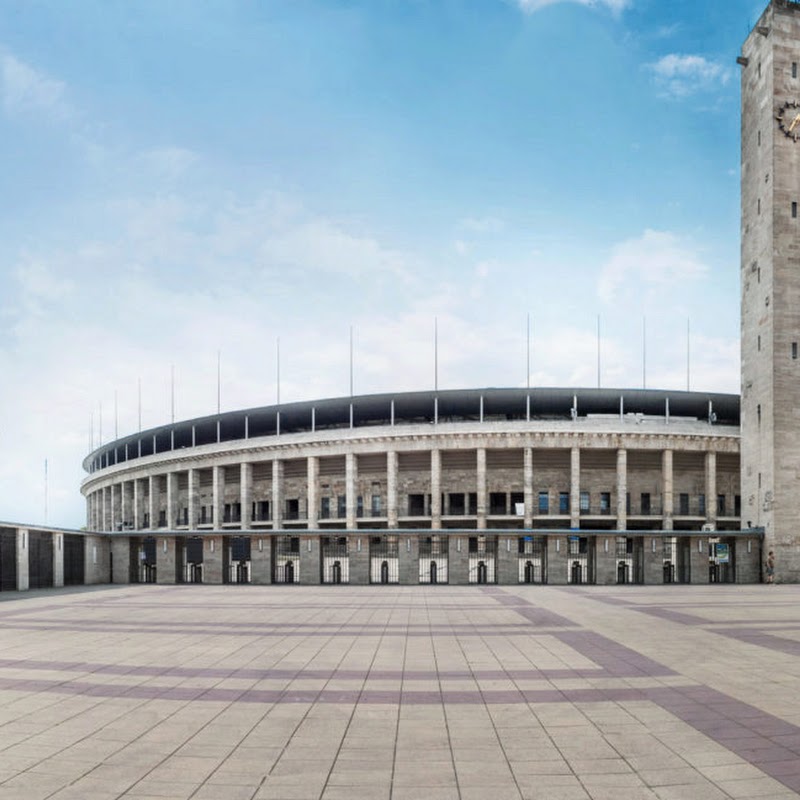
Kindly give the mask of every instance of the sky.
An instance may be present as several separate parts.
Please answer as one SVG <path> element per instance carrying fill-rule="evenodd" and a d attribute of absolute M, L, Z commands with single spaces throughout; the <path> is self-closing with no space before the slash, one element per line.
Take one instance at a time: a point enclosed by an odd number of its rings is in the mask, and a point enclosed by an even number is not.
<path fill-rule="evenodd" d="M 739 391 L 739 74 L 735 56 L 766 2 L 725 0 L 213 0 L 200 4 L 186 0 L 0 0 L 0 520 L 78 527 L 85 523 L 82 460 L 94 445 L 160 424 L 178 420 L 217 412 L 217 363 L 222 411 L 272 404 L 278 399 L 278 349 L 281 402 L 348 395 L 352 336 L 354 393 L 428 390 L 435 385 L 434 330 L 438 328 L 438 388 L 548 386 L 682 389 Z"/>

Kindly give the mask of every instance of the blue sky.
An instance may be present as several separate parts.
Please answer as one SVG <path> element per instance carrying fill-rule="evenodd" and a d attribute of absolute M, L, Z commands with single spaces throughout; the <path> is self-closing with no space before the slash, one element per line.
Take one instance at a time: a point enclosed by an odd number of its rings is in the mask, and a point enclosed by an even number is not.
<path fill-rule="evenodd" d="M 222 409 L 272 403 L 276 396 L 276 338 L 281 338 L 281 396 L 285 401 L 348 393 L 349 331 L 354 328 L 356 393 L 422 389 L 433 385 L 433 328 L 439 319 L 439 387 L 526 385 L 526 316 L 533 318 L 531 385 L 597 386 L 597 319 L 600 315 L 602 386 L 642 386 L 642 318 L 647 320 L 646 384 L 652 388 L 686 388 L 687 319 L 691 320 L 691 388 L 738 392 L 739 78 L 735 58 L 762 5 L 748 0 L 703 3 L 647 0 L 278 0 L 197 2 L 0 2 L 0 285 L 0 520 L 44 521 L 43 460 L 50 468 L 49 522 L 82 525 L 81 457 L 102 438 L 137 430 L 139 379 L 142 385 L 142 425 L 147 428 L 170 420 L 170 369 L 174 365 L 178 418 L 215 412 L 217 351 L 222 355 Z"/>

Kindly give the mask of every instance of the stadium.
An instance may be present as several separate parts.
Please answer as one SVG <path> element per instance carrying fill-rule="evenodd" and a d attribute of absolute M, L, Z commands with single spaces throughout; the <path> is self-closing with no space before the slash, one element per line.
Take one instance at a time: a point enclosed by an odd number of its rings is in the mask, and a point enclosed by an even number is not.
<path fill-rule="evenodd" d="M 361 584 L 576 584 L 756 582 L 760 574 L 762 532 L 741 517 L 739 398 L 733 395 L 645 390 L 581 389 L 480 389 L 359 396 L 270 406 L 181 421 L 106 443 L 87 456 L 82 491 L 87 501 L 87 529 L 101 533 L 113 582 Z"/>

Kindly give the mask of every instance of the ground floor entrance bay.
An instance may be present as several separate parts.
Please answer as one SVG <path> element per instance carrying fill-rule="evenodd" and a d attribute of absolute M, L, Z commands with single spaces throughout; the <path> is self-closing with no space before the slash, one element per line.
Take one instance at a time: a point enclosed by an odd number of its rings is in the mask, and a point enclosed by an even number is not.
<path fill-rule="evenodd" d="M 112 534 L 110 544 L 115 583 L 147 583 L 391 585 L 634 585 L 752 583 L 760 581 L 763 558 L 761 534 L 755 531 L 717 533 L 572 531 L 427 530 L 389 531 L 372 529 L 332 532 L 279 531 L 274 533 L 238 531 L 222 532 L 155 533 L 147 536 Z"/>

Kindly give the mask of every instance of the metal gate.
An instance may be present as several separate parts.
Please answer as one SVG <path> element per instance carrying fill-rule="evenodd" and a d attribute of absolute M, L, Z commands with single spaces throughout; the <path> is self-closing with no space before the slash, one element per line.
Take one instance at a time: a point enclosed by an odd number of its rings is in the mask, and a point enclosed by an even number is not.
<path fill-rule="evenodd" d="M 347 537 L 324 536 L 321 542 L 321 576 L 323 584 L 349 584 L 349 558 Z"/>
<path fill-rule="evenodd" d="M 542 584 L 546 582 L 545 566 L 546 562 L 546 538 L 541 536 L 525 536 L 518 539 L 519 582 L 523 584 Z"/>
<path fill-rule="evenodd" d="M 29 587 L 32 589 L 53 587 L 53 542 L 51 533 L 36 531 L 30 531 L 27 533 L 28 544 Z"/>
<path fill-rule="evenodd" d="M 13 591 L 17 589 L 17 559 L 16 552 L 17 534 L 15 530 L 0 530 L 0 591 Z"/>
<path fill-rule="evenodd" d="M 251 555 L 251 540 L 249 536 L 237 536 L 229 538 L 225 545 L 225 562 L 223 566 L 226 582 L 240 584 L 250 582 Z"/>
<path fill-rule="evenodd" d="M 497 536 L 478 535 L 469 537 L 468 582 L 472 584 L 496 584 Z"/>
<path fill-rule="evenodd" d="M 63 541 L 63 556 L 64 586 L 77 585 L 83 585 L 85 581 L 85 540 L 83 536 L 76 534 L 64 534 Z"/>
<path fill-rule="evenodd" d="M 397 535 L 384 535 L 370 537 L 370 582 L 374 584 L 399 584 L 399 539 Z"/>
<path fill-rule="evenodd" d="M 419 540 L 419 583 L 424 584 L 448 584 L 448 538 L 443 535 L 434 534 L 430 536 L 422 536 Z"/>
<path fill-rule="evenodd" d="M 273 583 L 283 583 L 290 584 L 299 582 L 300 538 L 288 536 L 275 536 L 272 541 L 273 551 Z"/>
<path fill-rule="evenodd" d="M 203 539 L 200 537 L 188 537 L 185 542 L 185 582 L 190 583 L 203 583 L 203 562 L 204 556 Z"/>
<path fill-rule="evenodd" d="M 733 539 L 715 538 L 709 540 L 709 583 L 735 583 L 735 544 Z"/>
<path fill-rule="evenodd" d="M 567 579 L 568 584 L 594 584 L 594 552 L 595 540 L 588 537 L 570 536 L 568 542 Z"/>

